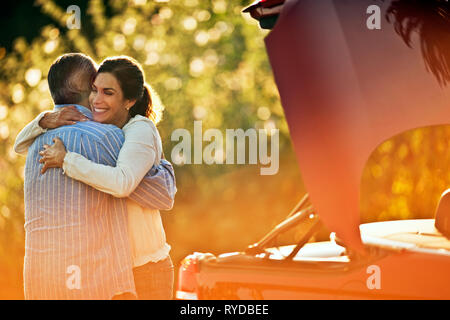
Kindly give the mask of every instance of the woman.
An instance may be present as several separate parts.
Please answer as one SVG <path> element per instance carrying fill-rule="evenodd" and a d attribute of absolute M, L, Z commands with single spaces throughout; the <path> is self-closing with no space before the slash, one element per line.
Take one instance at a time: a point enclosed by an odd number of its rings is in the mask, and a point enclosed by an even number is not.
<path fill-rule="evenodd" d="M 153 165 L 160 162 L 163 154 L 161 139 L 153 121 L 158 122 L 161 112 L 153 107 L 149 87 L 145 82 L 143 72 L 138 63 L 131 58 L 122 56 L 105 59 L 101 64 L 93 84 L 89 99 L 94 121 L 115 125 L 123 130 L 125 139 L 117 160 L 116 168 L 95 163 L 76 153 L 67 152 L 61 140 L 57 138 L 52 146 L 45 145 L 40 162 L 44 163 L 43 174 L 48 168 L 61 167 L 66 175 L 116 197 L 126 197 L 134 190 Z M 139 299 L 171 299 L 173 287 L 173 265 L 169 255 L 170 247 L 167 243 L 159 211 L 142 208 L 135 202 L 127 200 L 128 225 L 136 289 Z M 71 123 L 75 120 L 84 120 L 75 109 L 65 107 L 65 114 L 48 113 L 41 115 L 21 132 L 16 140 L 15 150 L 24 152 L 37 135 L 47 129 Z M 53 117 L 61 119 L 58 121 L 47 121 Z"/>

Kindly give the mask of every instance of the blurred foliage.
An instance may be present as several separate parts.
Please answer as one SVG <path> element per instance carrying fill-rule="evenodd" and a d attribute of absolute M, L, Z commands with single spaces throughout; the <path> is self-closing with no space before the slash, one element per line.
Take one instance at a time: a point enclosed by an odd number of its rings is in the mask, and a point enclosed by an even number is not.
<path fill-rule="evenodd" d="M 411 130 L 395 136 L 379 145 L 370 156 L 363 172 L 360 193 L 361 222 L 380 221 L 400 219 L 423 218 L 433 218 L 441 195 L 450 185 L 450 170 L 448 170 L 450 161 L 450 125 L 433 126 Z"/>
<path fill-rule="evenodd" d="M 0 298 L 22 299 L 22 270 L 24 247 L 24 233 L 23 174 L 25 158 L 15 154 L 12 148 L 17 133 L 40 112 L 53 107 L 46 80 L 49 65 L 60 55 L 69 52 L 84 52 L 99 63 L 106 57 L 125 54 L 134 57 L 144 68 L 147 81 L 157 91 L 166 108 L 159 127 L 167 159 L 176 141 L 171 141 L 171 132 L 178 128 L 185 128 L 192 132 L 194 120 L 203 120 L 203 129 L 218 128 L 224 133 L 226 128 L 280 128 L 280 166 L 277 175 L 261 177 L 259 165 L 189 165 L 175 166 L 178 189 L 175 206 L 171 212 L 162 212 L 168 240 L 172 247 L 172 257 L 176 265 L 186 255 L 194 251 L 224 252 L 243 249 L 260 238 L 284 218 L 305 192 L 290 141 L 288 130 L 264 45 L 264 38 L 268 32 L 260 29 L 256 21 L 240 11 L 251 1 L 228 0 L 110 1 L 91 0 L 82 14 L 81 29 L 68 30 L 66 9 L 53 1 L 39 0 L 41 14 L 51 18 L 53 23 L 43 26 L 38 36 L 29 41 L 24 37 L 17 37 L 9 50 L 0 47 L 0 250 Z M 362 221 L 418 217 L 432 217 L 439 195 L 450 182 L 450 173 L 445 170 L 449 157 L 450 127 L 441 127 L 415 130 L 396 137 L 382 144 L 373 154 L 363 174 L 361 205 Z"/>

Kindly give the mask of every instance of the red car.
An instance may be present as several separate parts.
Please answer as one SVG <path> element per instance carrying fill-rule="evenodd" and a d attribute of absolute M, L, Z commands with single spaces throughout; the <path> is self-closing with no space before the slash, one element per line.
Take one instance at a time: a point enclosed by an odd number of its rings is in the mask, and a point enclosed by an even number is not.
<path fill-rule="evenodd" d="M 450 299 L 450 207 L 447 193 L 443 194 L 434 219 L 377 222 L 360 225 L 359 189 L 363 168 L 372 151 L 384 141 L 399 133 L 415 128 L 450 123 L 450 109 L 448 105 L 450 75 L 448 71 L 450 52 L 442 39 L 447 39 L 450 11 L 447 2 L 437 0 L 421 1 L 399 0 L 378 1 L 368 0 L 338 1 L 293 0 L 285 2 L 274 28 L 265 39 L 266 46 L 305 186 L 309 193 L 284 221 L 259 242 L 245 251 L 218 255 L 195 253 L 185 258 L 181 264 L 176 296 L 180 299 Z M 328 241 L 319 241 L 322 222 L 332 233 Z"/>

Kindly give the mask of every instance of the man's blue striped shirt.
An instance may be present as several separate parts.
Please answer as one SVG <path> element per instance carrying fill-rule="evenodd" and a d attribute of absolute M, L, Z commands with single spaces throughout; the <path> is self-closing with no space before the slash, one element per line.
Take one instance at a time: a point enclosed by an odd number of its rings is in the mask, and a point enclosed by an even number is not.
<path fill-rule="evenodd" d="M 130 249 L 127 232 L 126 198 L 116 198 L 64 175 L 61 168 L 52 168 L 41 174 L 42 165 L 39 161 L 39 151 L 43 150 L 43 144 L 53 144 L 53 138 L 58 137 L 62 140 L 67 150 L 78 153 L 97 163 L 114 166 L 124 139 L 122 130 L 112 125 L 108 125 L 87 121 L 50 130 L 36 138 L 29 149 L 26 162 L 24 191 L 25 203 L 25 225 L 26 237 L 24 267 L 24 287 L 26 299 L 110 299 L 115 294 L 122 292 L 135 292 Z M 81 106 L 76 108 L 91 119 L 91 111 Z M 59 105 L 54 108 L 65 107 Z"/>

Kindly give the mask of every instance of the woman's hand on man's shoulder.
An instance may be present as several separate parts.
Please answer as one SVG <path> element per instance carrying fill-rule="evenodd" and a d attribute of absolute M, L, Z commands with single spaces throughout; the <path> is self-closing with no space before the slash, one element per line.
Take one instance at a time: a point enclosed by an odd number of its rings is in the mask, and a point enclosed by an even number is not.
<path fill-rule="evenodd" d="M 85 116 L 74 106 L 68 106 L 59 109 L 55 111 L 45 113 L 43 117 L 39 120 L 39 126 L 44 129 L 52 129 L 57 128 L 61 126 L 74 124 L 78 121 L 86 121 L 90 119 Z"/>

